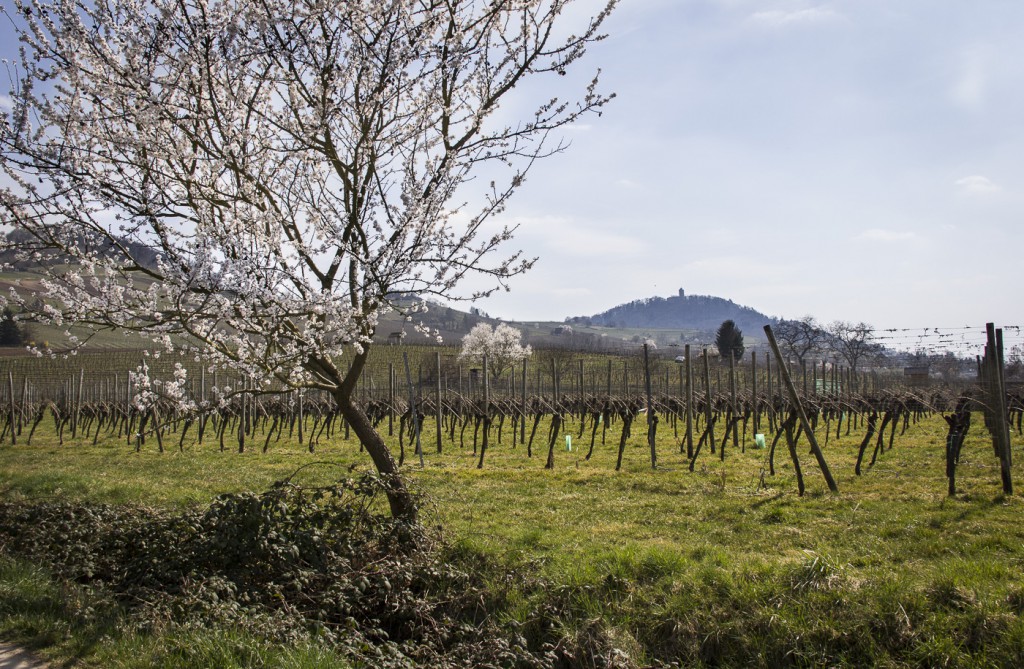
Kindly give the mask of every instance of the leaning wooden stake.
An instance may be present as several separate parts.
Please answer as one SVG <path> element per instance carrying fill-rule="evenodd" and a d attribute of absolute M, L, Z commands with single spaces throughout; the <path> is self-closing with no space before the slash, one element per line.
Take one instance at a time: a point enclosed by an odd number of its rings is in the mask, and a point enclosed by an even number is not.
<path fill-rule="evenodd" d="M 792 403 L 797 412 L 802 427 L 811 445 L 811 450 L 818 463 L 829 489 L 833 492 L 838 492 L 837 484 L 831 474 L 822 452 L 818 444 L 811 426 L 786 366 L 770 325 L 765 325 L 764 329 L 773 353 L 779 365 L 779 371 Z"/>

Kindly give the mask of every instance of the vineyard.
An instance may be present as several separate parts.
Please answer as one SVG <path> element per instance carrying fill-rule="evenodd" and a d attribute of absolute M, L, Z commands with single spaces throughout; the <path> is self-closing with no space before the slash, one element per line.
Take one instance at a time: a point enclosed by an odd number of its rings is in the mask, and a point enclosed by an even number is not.
<path fill-rule="evenodd" d="M 89 598 L 106 591 L 53 585 L 23 564 L 0 559 L 0 632 L 22 638 L 71 628 L 76 636 L 112 638 L 89 651 L 98 666 L 346 666 L 347 661 L 377 666 L 669 667 L 669 666 L 1013 666 L 1022 658 L 1024 587 L 1016 571 L 1021 559 L 1018 501 L 1004 444 L 1021 432 L 1022 406 L 1018 388 L 999 392 L 998 355 L 985 355 L 978 379 L 960 384 L 917 385 L 901 375 L 855 372 L 831 364 L 784 369 L 763 356 L 726 364 L 684 349 L 685 358 L 639 349 L 630 353 L 536 351 L 526 364 L 495 373 L 483 362 L 460 361 L 454 348 L 379 346 L 358 392 L 365 410 L 402 461 L 423 505 L 424 527 L 448 537 L 427 553 L 380 550 L 392 536 L 384 520 L 358 515 L 357 534 L 306 534 L 308 518 L 330 517 L 345 528 L 356 513 L 387 509 L 381 501 L 361 501 L 375 488 L 360 477 L 370 463 L 327 397 L 310 391 L 249 392 L 253 381 L 206 368 L 196 361 L 131 351 L 68 358 L 5 358 L 0 453 L 6 473 L 0 544 L 8 556 L 43 562 L 69 582 L 113 588 L 130 623 Z M 187 365 L 191 392 L 202 410 L 194 415 L 163 399 L 139 408 L 128 373 L 145 361 L 155 378 Z M 40 608 L 25 588 L 57 588 L 58 623 L 30 617 Z M 345 551 L 313 569 L 310 555 L 322 560 L 328 535 L 345 538 L 330 550 Z M 124 634 L 123 628 L 166 631 Z"/>
<path fill-rule="evenodd" d="M 768 447 L 768 472 L 774 475 L 776 447 L 781 443 L 795 469 L 801 495 L 805 487 L 796 444 L 805 438 L 830 489 L 836 488 L 822 449 L 833 438 L 856 436 L 860 444 L 855 467 L 858 475 L 924 415 L 947 414 L 947 473 L 950 495 L 955 492 L 956 464 L 974 412 L 981 412 L 1001 466 L 1003 489 L 1012 493 L 1009 440 L 1012 427 L 1020 434 L 1024 414 L 1024 395 L 1019 388 L 1008 391 L 1002 378 L 1001 332 L 989 327 L 991 353 L 980 363 L 978 382 L 920 387 L 895 374 L 863 373 L 823 362 L 791 371 L 753 353 L 747 363 L 711 361 L 707 353 L 658 358 L 645 347 L 630 353 L 600 354 L 548 349 L 532 360 L 506 370 L 488 370 L 486 358 L 474 364 L 460 359 L 456 348 L 416 346 L 377 346 L 361 377 L 358 392 L 363 409 L 376 427 L 397 443 L 399 465 L 416 456 L 422 465 L 424 450 L 471 449 L 483 469 L 490 445 L 523 444 L 530 459 L 537 450 L 551 469 L 557 447 L 584 449 L 588 461 L 598 443 L 604 446 L 612 429 L 619 448 L 615 468 L 620 468 L 627 443 L 635 432 L 650 445 L 650 466 L 658 467 L 657 435 L 668 429 L 692 472 L 701 458 L 717 457 L 724 462 L 729 449 Z M 0 359 L 3 386 L 0 441 L 29 444 L 43 421 L 51 421 L 59 442 L 115 435 L 135 450 L 213 445 L 221 450 L 269 450 L 290 441 L 314 454 L 319 444 L 340 434 L 349 439 L 349 428 L 328 394 L 313 390 L 269 389 L 247 377 L 203 367 L 202 360 L 136 350 L 46 358 L 25 357 Z M 178 404 L 161 399 L 159 380 L 146 388 L 156 400 L 140 405 L 134 371 L 144 366 L 155 380 L 185 370 L 195 411 L 181 414 Z"/>

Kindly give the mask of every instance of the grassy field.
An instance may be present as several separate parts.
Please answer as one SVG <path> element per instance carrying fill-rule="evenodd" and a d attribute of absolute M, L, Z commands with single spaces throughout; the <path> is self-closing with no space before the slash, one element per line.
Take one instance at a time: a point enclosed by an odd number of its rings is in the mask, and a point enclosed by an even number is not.
<path fill-rule="evenodd" d="M 570 666 L 638 666 L 677 662 L 682 666 L 1021 666 L 1024 662 L 1024 529 L 1021 498 L 1002 494 L 990 440 L 976 417 L 958 472 L 959 495 L 947 497 L 944 470 L 945 423 L 936 415 L 913 425 L 859 478 L 852 473 L 861 433 L 831 439 L 824 452 L 840 489 L 831 494 L 804 443 L 798 449 L 808 492 L 799 498 L 787 451 L 776 452 L 776 476 L 767 475 L 767 450 L 727 446 L 725 460 L 704 450 L 692 473 L 666 420 L 659 434 L 659 468 L 652 471 L 642 428 L 634 428 L 621 472 L 614 471 L 619 425 L 613 425 L 589 462 L 583 458 L 590 441 L 571 422 L 557 440 L 554 470 L 546 470 L 543 424 L 530 459 L 523 444 L 513 448 L 507 426 L 501 446 L 492 442 L 481 470 L 471 449 L 445 442 L 443 455 L 435 453 L 432 423 L 425 425 L 425 467 L 408 452 L 405 470 L 424 499 L 424 522 L 442 528 L 449 560 L 486 566 L 478 572 L 493 592 L 493 615 L 523 630 L 528 639 L 558 638 L 578 661 Z M 312 454 L 282 440 L 268 454 L 221 452 L 211 444 L 158 454 L 153 443 L 138 453 L 115 439 L 52 446 L 37 437 L 32 447 L 0 447 L 3 500 L 69 499 L 182 508 L 206 504 L 218 493 L 263 489 L 307 464 L 295 479 L 317 485 L 369 465 L 355 441 L 333 440 Z M 152 650 L 169 641 L 135 637 L 82 642 L 60 601 L 67 593 L 30 567 L 4 558 L 0 586 L 20 603 L 0 605 L 0 635 L 56 643 L 56 653 L 82 655 L 96 666 L 169 666 L 169 656 Z M 223 651 L 238 645 L 260 647 L 259 639 L 236 640 L 217 630 L 194 638 L 175 631 L 169 638 L 212 666 L 329 666 L 338 659 L 319 648 L 263 648 L 260 657 Z M 609 650 L 600 662 L 586 655 L 593 647 Z M 574 451 L 565 451 L 566 433 L 573 434 Z M 1017 465 L 1013 474 L 1020 483 L 1024 469 Z"/>

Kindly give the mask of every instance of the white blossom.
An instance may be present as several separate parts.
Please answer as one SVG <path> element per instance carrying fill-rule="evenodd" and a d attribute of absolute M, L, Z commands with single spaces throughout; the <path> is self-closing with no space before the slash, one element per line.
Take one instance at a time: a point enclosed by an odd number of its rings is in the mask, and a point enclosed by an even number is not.
<path fill-rule="evenodd" d="M 497 377 L 510 366 L 523 360 L 533 354 L 530 345 L 522 346 L 522 332 L 502 322 L 493 328 L 486 323 L 479 323 L 471 329 L 463 339 L 459 359 L 469 358 L 480 359 L 486 354 L 490 371 Z"/>
<path fill-rule="evenodd" d="M 361 366 L 340 363 L 345 355 L 364 360 L 381 314 L 397 308 L 400 295 L 471 300 L 502 288 L 535 262 L 509 246 L 515 228 L 497 219 L 535 161 L 566 148 L 557 131 L 602 107 L 612 97 L 597 92 L 597 77 L 578 87 L 573 99 L 548 99 L 517 117 L 527 100 L 501 106 L 529 80 L 549 78 L 568 91 L 566 74 L 594 41 L 615 0 L 592 18 L 567 10 L 574 0 L 457 0 L 425 3 L 414 0 L 104 0 L 80 3 L 58 0 L 14 0 L 5 15 L 13 24 L 23 52 L 0 128 L 0 228 L 15 231 L 0 248 L 15 252 L 42 275 L 43 300 L 17 289 L 6 299 L 48 324 L 140 331 L 168 352 L 176 341 L 201 348 L 211 364 L 266 382 L 331 391 L 343 411 L 355 411 L 351 393 Z M 390 455 L 378 434 L 362 437 L 379 468 L 390 469 Z M 187 408 L 180 381 L 161 390 Z M 484 290 L 459 289 L 473 275 L 489 280 Z M 137 403 L 152 402 L 142 374 Z"/>

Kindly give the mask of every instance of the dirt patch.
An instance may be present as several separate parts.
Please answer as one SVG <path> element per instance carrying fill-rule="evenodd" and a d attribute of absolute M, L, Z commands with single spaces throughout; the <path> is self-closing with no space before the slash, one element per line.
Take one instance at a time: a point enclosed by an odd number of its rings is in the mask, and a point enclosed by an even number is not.
<path fill-rule="evenodd" d="M 49 665 L 25 649 L 8 643 L 0 642 L 0 669 L 46 669 Z"/>

